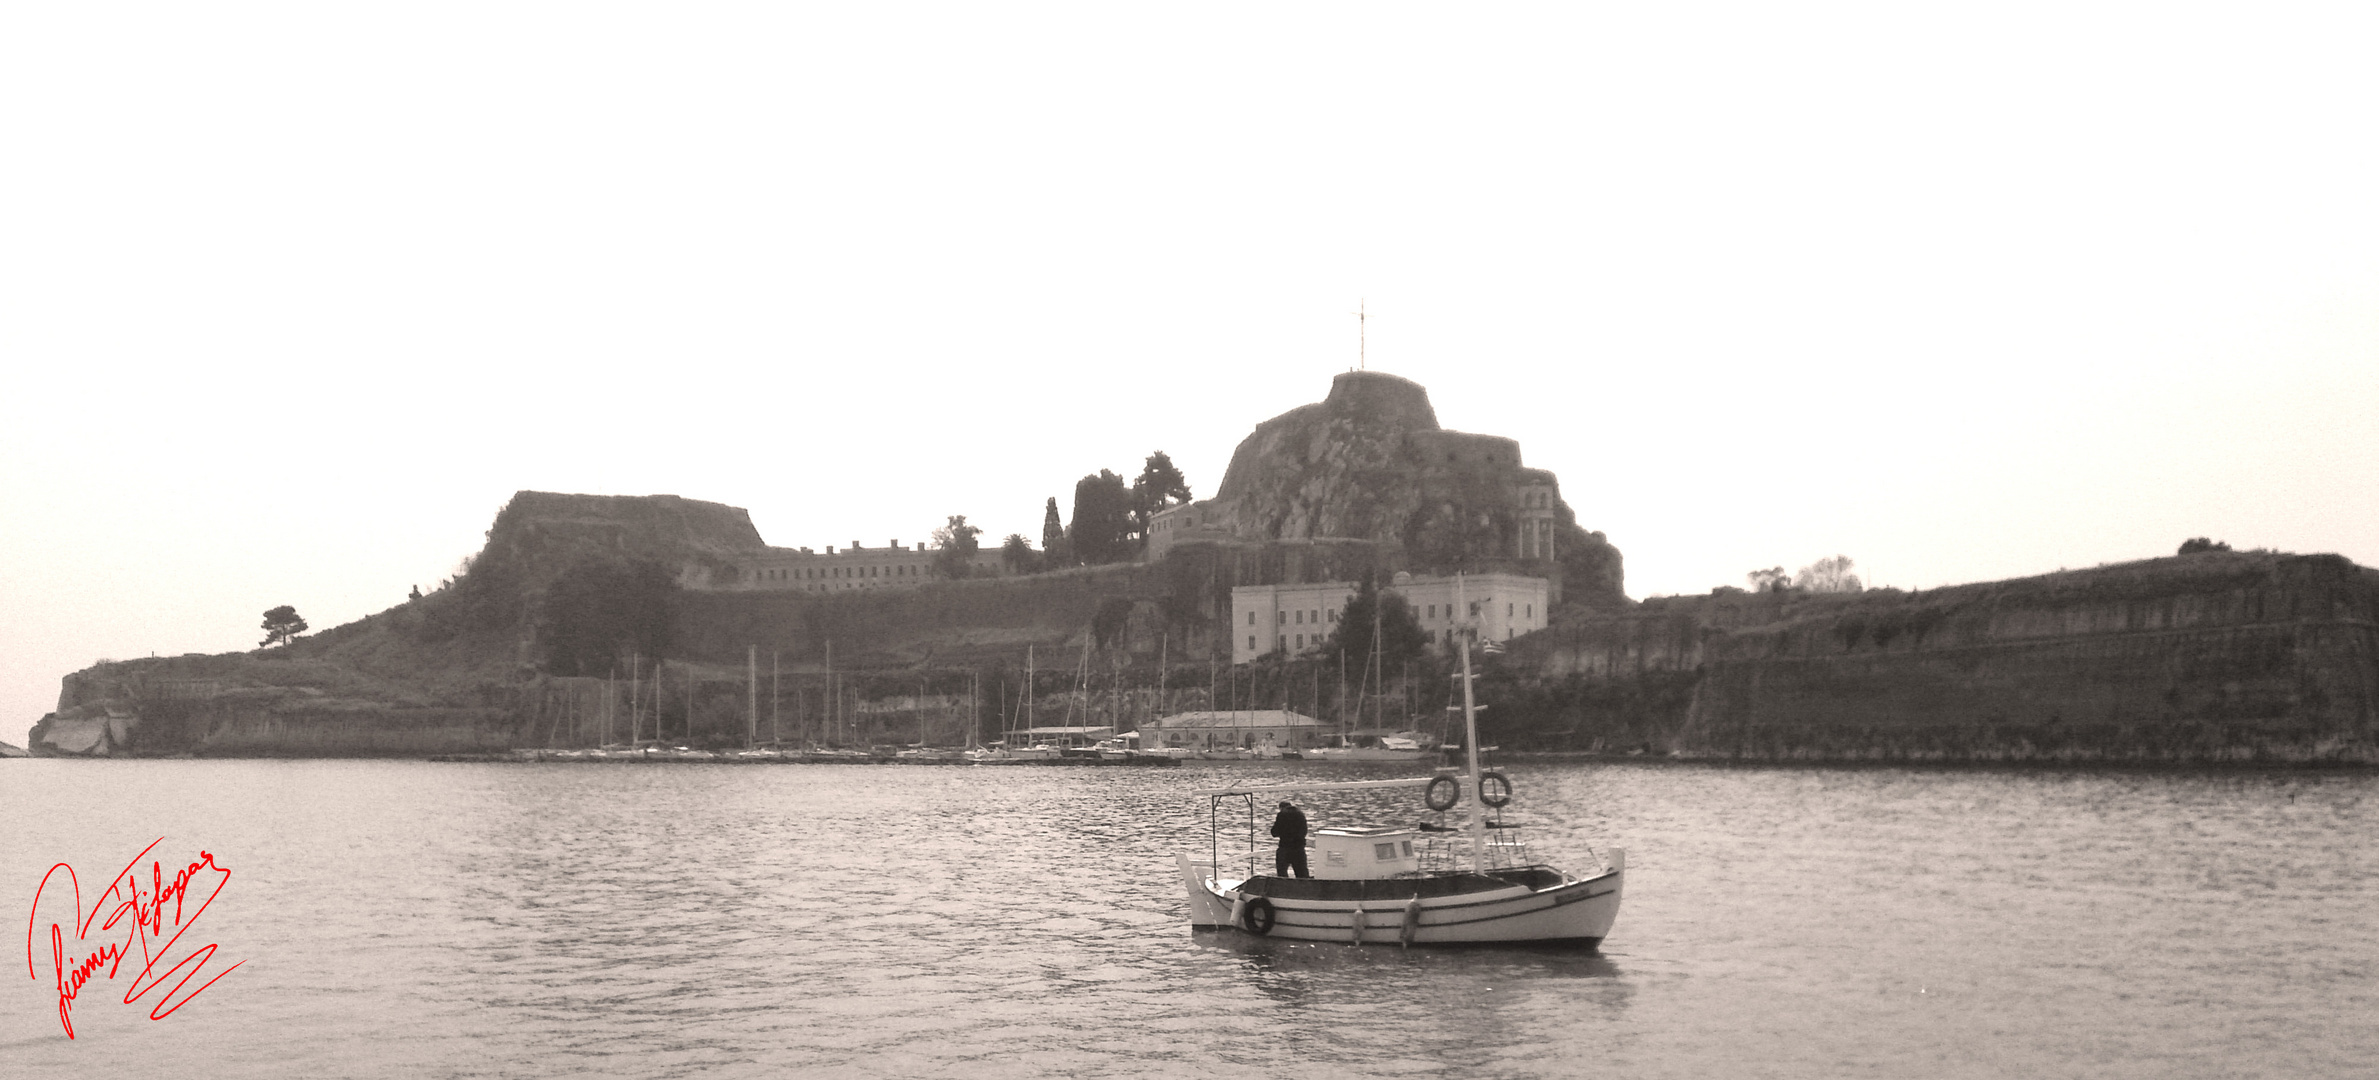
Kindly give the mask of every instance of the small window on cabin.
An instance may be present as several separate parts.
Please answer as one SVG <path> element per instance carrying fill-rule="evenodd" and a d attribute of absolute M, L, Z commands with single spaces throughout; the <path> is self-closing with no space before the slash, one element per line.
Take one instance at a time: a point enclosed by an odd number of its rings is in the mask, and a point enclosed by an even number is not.
<path fill-rule="evenodd" d="M 1405 858 L 1411 858 L 1414 854 L 1412 843 L 1409 839 L 1401 842 L 1402 853 Z"/>
<path fill-rule="evenodd" d="M 1325 851 L 1325 864 L 1333 866 L 1345 866 L 1345 852 L 1337 850 Z"/>
<path fill-rule="evenodd" d="M 1374 843 L 1375 860 L 1380 861 L 1392 861 L 1398 858 L 1397 847 L 1394 842 Z"/>

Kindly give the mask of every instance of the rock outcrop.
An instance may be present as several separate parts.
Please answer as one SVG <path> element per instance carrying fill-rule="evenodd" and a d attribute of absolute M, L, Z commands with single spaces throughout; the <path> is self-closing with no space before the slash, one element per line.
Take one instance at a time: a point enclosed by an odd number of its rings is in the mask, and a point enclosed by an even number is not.
<path fill-rule="evenodd" d="M 1214 497 L 1173 511 L 1156 532 L 1155 554 L 1179 542 L 1365 541 L 1392 547 L 1398 567 L 1422 573 L 1505 570 L 1554 578 L 1557 598 L 1574 606 L 1625 607 L 1618 553 L 1600 534 L 1580 531 L 1551 471 L 1526 467 L 1516 439 L 1443 430 L 1423 386 L 1379 372 L 1348 372 L 1336 376 L 1326 399 L 1264 421 L 1239 443 Z"/>

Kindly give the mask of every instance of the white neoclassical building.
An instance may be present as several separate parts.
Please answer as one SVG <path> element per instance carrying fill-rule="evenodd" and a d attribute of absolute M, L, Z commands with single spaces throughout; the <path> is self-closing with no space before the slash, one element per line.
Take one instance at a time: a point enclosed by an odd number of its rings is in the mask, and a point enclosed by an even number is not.
<path fill-rule="evenodd" d="M 1385 591 L 1401 595 L 1419 618 L 1421 628 L 1431 644 L 1444 644 L 1455 627 L 1476 623 L 1481 640 L 1502 641 L 1547 626 L 1550 583 L 1546 578 L 1500 573 L 1427 578 L 1400 573 Z M 1234 663 L 1244 663 L 1276 651 L 1293 657 L 1318 651 L 1335 632 L 1341 613 L 1360 588 L 1354 581 L 1307 584 L 1242 586 L 1232 589 L 1232 655 Z"/>

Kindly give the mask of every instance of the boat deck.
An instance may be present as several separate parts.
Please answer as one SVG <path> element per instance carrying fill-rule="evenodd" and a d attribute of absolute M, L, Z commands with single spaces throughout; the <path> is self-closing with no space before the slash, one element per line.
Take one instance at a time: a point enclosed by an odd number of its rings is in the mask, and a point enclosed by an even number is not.
<path fill-rule="evenodd" d="M 1286 878 L 1267 875 L 1248 879 L 1237 887 L 1243 895 L 1280 899 L 1332 901 L 1382 901 L 1449 896 L 1506 889 L 1518 884 L 1535 892 L 1561 884 L 1566 878 L 1558 871 L 1544 867 L 1524 867 L 1487 873 L 1432 874 L 1384 878 L 1343 880 Z"/>

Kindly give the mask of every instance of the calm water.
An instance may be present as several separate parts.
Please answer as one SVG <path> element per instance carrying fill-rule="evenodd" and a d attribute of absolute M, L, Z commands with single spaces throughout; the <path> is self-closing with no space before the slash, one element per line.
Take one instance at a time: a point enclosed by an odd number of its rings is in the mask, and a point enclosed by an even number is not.
<path fill-rule="evenodd" d="M 1251 1075 L 1354 1076 L 2344 1076 L 2379 1070 L 2379 776 L 2038 773 L 1517 765 L 1518 807 L 1541 856 L 1578 864 L 1588 842 L 1629 850 L 1628 897 L 1600 954 L 1299 946 L 1189 931 L 1171 853 L 1207 843 L 1204 810 L 1189 789 L 1256 770 L 534 765 L 248 761 L 0 762 L 0 888 L 21 917 L 45 868 L 67 860 L 91 889 L 161 834 L 167 875 L 202 848 L 234 873 L 196 929 L 244 965 L 162 1022 L 119 1002 L 127 975 L 86 989 L 74 1010 L 78 1040 L 62 1037 L 44 927 L 36 977 L 6 978 L 0 1053 L 11 1075 L 102 1076 L 169 1067 L 198 1076 L 880 1076 L 953 1077 Z M 1415 818 L 1410 791 L 1316 802 L 1316 823 Z"/>

